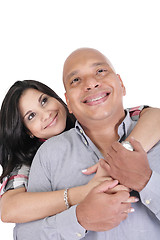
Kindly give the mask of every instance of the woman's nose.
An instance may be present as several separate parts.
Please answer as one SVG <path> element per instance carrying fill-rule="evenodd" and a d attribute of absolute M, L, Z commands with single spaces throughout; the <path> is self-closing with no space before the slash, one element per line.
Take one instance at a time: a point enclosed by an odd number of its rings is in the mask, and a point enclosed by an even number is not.
<path fill-rule="evenodd" d="M 44 110 L 42 111 L 41 112 L 41 120 L 43 121 L 47 121 L 45 120 L 49 119 L 50 115 L 50 112 Z"/>

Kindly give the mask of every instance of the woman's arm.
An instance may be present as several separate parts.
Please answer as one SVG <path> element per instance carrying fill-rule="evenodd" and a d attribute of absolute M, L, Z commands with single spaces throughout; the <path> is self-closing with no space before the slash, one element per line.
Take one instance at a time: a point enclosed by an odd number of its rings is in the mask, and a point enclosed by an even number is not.
<path fill-rule="evenodd" d="M 3 194 L 1 201 L 1 215 L 2 221 L 7 222 L 16 222 L 14 223 L 26 222 L 40 219 L 49 216 L 54 215 L 67 209 L 64 202 L 64 190 L 62 190 L 51 192 L 39 192 L 35 193 L 25 192 L 25 188 L 20 188 L 18 189 L 10 190 Z M 141 112 L 139 121 L 127 139 L 128 141 L 132 136 L 141 143 L 146 152 L 147 151 L 160 140 L 160 109 L 154 108 L 146 108 Z M 99 180 L 95 181 L 91 181 L 86 185 L 69 189 L 68 193 L 70 205 L 79 204 L 84 198 L 92 188 L 100 183 L 100 182 L 105 180 L 102 176 Z M 91 171 L 86 171 L 86 174 L 90 174 L 96 171 L 97 167 L 96 167 Z"/>
<path fill-rule="evenodd" d="M 49 192 L 26 192 L 24 187 L 17 189 L 9 190 L 2 195 L 1 202 L 1 218 L 3 222 L 7 222 L 22 223 L 36 220 L 50 216 L 61 212 L 67 209 L 64 200 L 64 190 L 61 190 Z M 91 189 L 107 179 L 106 177 L 97 177 L 95 176 L 89 183 L 85 185 L 72 188 L 68 189 L 68 199 L 70 206 L 80 203 L 85 197 Z"/>
<path fill-rule="evenodd" d="M 141 143 L 142 146 L 145 151 L 148 152 L 159 140 L 160 142 L 160 109 L 158 108 L 144 108 L 140 113 L 139 119 L 136 125 L 130 134 L 126 139 L 126 141 L 130 141 L 130 140 L 132 137 Z M 92 166 L 87 169 L 83 170 L 83 173 L 87 175 L 89 175 L 96 172 L 98 168 L 99 164 L 98 162 L 97 164 L 96 164 Z M 102 170 L 99 175 L 100 176 L 104 176 L 104 174 Z"/>
<path fill-rule="evenodd" d="M 158 108 L 144 108 L 140 114 L 140 117 L 136 125 L 129 136 L 125 139 L 129 141 L 131 137 L 133 137 L 138 141 L 140 142 L 144 150 L 147 152 L 160 140 L 160 109 Z"/>

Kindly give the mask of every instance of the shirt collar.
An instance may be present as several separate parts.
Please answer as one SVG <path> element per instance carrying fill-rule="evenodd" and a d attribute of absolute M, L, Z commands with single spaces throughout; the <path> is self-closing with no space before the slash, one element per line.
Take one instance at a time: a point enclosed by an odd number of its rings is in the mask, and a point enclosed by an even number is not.
<path fill-rule="evenodd" d="M 75 125 L 75 129 L 76 131 L 80 136 L 82 140 L 82 141 L 88 149 L 90 151 L 95 153 L 98 159 L 102 158 L 103 157 L 101 153 L 97 147 L 95 145 L 85 133 L 82 127 L 78 121 L 76 121 Z"/>
<path fill-rule="evenodd" d="M 83 143 L 87 146 L 89 146 L 89 141 L 88 143 L 89 138 L 88 137 L 85 133 L 82 127 L 78 121 L 76 121 L 75 125 L 75 129 L 77 133 L 81 136 Z"/>
<path fill-rule="evenodd" d="M 120 142 L 124 140 L 125 140 L 125 138 L 129 135 L 130 131 L 130 130 L 132 127 L 132 120 L 129 113 L 129 109 L 126 109 L 125 112 L 125 117 L 121 124 L 119 125 L 118 130 L 119 140 Z"/>
<path fill-rule="evenodd" d="M 127 108 L 125 111 L 125 115 L 126 114 L 124 119 L 120 125 L 119 124 L 118 130 L 119 140 L 120 142 L 124 140 L 129 134 L 130 132 L 131 127 L 132 129 L 132 121 L 130 117 L 129 111 Z M 82 127 L 78 121 L 76 121 L 75 125 L 75 129 L 78 134 L 80 135 L 82 140 L 84 144 L 88 147 L 88 146 L 93 144 L 91 140 L 89 138 L 85 133 Z"/>

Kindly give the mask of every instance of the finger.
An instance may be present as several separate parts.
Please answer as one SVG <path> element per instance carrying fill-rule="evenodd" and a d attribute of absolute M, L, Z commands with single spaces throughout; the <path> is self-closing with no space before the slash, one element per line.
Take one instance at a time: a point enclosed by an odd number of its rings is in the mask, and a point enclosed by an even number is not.
<path fill-rule="evenodd" d="M 115 187 L 118 183 L 118 181 L 117 180 L 107 181 L 109 180 L 105 181 L 97 186 L 95 189 L 96 192 L 105 192 L 110 189 Z"/>
<path fill-rule="evenodd" d="M 130 197 L 125 201 L 122 203 L 135 203 L 139 201 L 139 198 L 135 197 Z"/>
<path fill-rule="evenodd" d="M 130 208 L 125 211 L 123 212 L 126 213 L 128 214 L 129 213 L 135 212 L 135 209 L 134 208 Z"/>
<path fill-rule="evenodd" d="M 131 145 L 133 146 L 134 150 L 140 152 L 145 150 L 143 149 L 141 144 L 139 143 L 141 142 L 139 142 L 135 139 L 132 137 L 131 136 L 130 141 Z"/>
<path fill-rule="evenodd" d="M 134 208 L 133 207 L 132 208 L 131 203 L 129 203 L 123 204 L 122 202 L 121 206 L 122 212 L 128 213 L 134 211 L 130 209 Z"/>
<path fill-rule="evenodd" d="M 114 144 L 113 142 L 110 148 L 109 148 L 107 153 L 106 156 L 109 157 L 108 161 L 110 164 L 110 161 L 117 160 L 120 154 L 121 155 L 123 153 L 124 149 L 122 145 L 120 145 L 122 144 L 118 142 L 114 142 Z"/>
<path fill-rule="evenodd" d="M 124 220 L 128 217 L 128 213 L 127 212 L 123 212 L 121 213 L 123 217 L 123 221 Z"/>
<path fill-rule="evenodd" d="M 113 142 L 111 146 L 113 150 L 117 152 L 123 149 L 123 147 L 121 143 L 116 141 L 114 142 Z"/>
<path fill-rule="evenodd" d="M 111 170 L 110 166 L 107 161 L 106 161 L 103 159 L 101 159 L 99 163 L 101 164 L 99 165 L 109 173 L 107 174 L 109 174 Z M 108 155 L 106 158 L 108 158 L 105 160 L 109 160 L 109 159 Z"/>
<path fill-rule="evenodd" d="M 131 204 L 126 201 L 130 198 L 130 196 L 129 192 L 125 191 L 119 191 L 116 193 L 114 194 L 116 195 L 118 200 L 120 200 L 118 201 L 122 203 L 127 202 L 124 204 L 122 204 L 124 209 L 122 210 L 126 210 L 127 208 L 127 204 L 128 206 Z"/>
<path fill-rule="evenodd" d="M 111 190 L 112 192 L 113 194 L 113 192 L 124 191 L 130 192 L 130 189 L 129 188 L 124 186 L 125 185 L 118 185 Z"/>
<path fill-rule="evenodd" d="M 98 163 L 96 163 L 96 164 L 86 169 L 84 169 L 83 168 L 82 173 L 88 175 L 92 174 L 96 172 L 98 168 Z"/>
<path fill-rule="evenodd" d="M 103 158 L 102 161 L 101 159 L 99 163 L 101 167 L 107 171 L 110 176 L 110 174 L 111 168 L 109 164 L 108 165 L 108 161 L 107 163 Z"/>
<path fill-rule="evenodd" d="M 130 144 L 128 147 L 128 143 L 129 144 L 131 143 L 127 141 L 125 141 L 121 143 L 117 142 L 115 142 L 112 144 L 112 148 L 115 150 L 116 154 L 117 152 L 122 154 L 122 152 L 130 150 L 131 151 L 133 151 L 134 147 L 132 150 L 132 143 L 130 147 Z M 127 145 L 123 145 L 126 144 L 127 144 Z"/>
<path fill-rule="evenodd" d="M 107 169 L 102 168 L 100 164 L 99 163 L 98 167 L 96 174 L 96 177 L 102 177 L 102 176 L 106 177 L 110 177 L 110 176 L 106 170 Z M 99 162 L 102 160 L 100 158 L 100 161 Z"/>
<path fill-rule="evenodd" d="M 111 177 L 101 177 L 105 180 L 103 181 L 112 181 L 114 179 Z"/>

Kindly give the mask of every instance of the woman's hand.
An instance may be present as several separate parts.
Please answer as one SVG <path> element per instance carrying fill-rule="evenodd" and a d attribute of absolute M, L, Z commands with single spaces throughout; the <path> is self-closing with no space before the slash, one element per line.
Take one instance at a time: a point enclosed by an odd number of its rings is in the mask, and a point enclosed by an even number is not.
<path fill-rule="evenodd" d="M 86 175 L 90 175 L 94 173 L 96 173 L 95 178 L 100 177 L 110 177 L 107 171 L 105 170 L 107 169 L 102 168 L 100 164 L 100 162 L 97 163 L 94 165 L 86 169 L 82 170 L 82 173 Z M 101 160 L 100 158 L 99 162 L 100 160 Z"/>
<path fill-rule="evenodd" d="M 109 176 L 107 171 L 103 168 L 101 167 L 100 163 L 102 159 L 100 159 L 98 163 L 82 171 L 84 174 L 89 175 L 95 173 L 96 173 L 94 177 L 90 180 L 88 184 L 84 185 L 86 186 L 86 194 L 88 191 L 88 194 L 90 190 L 98 185 L 104 181 L 108 180 L 109 181 L 113 180 L 112 177 Z M 113 194 L 119 191 L 125 191 L 130 192 L 130 189 L 123 185 L 119 184 L 113 188 L 109 190 L 108 191 L 107 193 Z"/>

